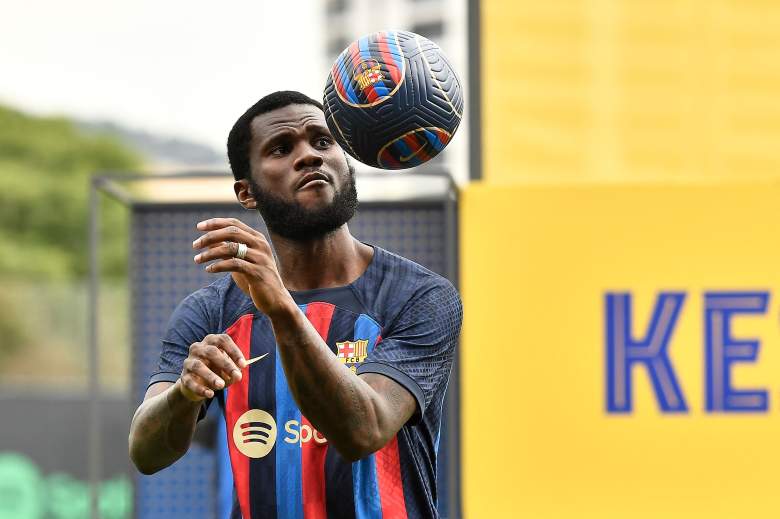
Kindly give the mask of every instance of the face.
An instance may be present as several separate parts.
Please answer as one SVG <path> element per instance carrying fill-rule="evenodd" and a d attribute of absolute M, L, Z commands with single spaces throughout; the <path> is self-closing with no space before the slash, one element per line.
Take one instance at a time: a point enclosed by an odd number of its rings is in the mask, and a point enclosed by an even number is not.
<path fill-rule="evenodd" d="M 325 122 L 323 112 L 315 106 L 304 104 L 293 104 L 258 116 L 252 122 L 252 140 L 250 146 L 250 159 L 251 177 L 249 185 L 257 207 L 270 231 L 288 238 L 298 240 L 316 239 L 338 229 L 353 216 L 357 205 L 353 169 L 349 165 L 341 148 L 336 144 Z"/>

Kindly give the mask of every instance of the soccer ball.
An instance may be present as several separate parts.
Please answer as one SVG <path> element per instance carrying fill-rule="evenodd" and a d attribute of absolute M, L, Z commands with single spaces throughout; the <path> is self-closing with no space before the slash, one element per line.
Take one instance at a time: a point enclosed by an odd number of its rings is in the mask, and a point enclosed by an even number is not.
<path fill-rule="evenodd" d="M 407 31 L 381 31 L 358 39 L 348 46 L 335 61 L 326 82 L 323 101 L 325 117 L 331 133 L 344 150 L 356 159 L 368 165 L 385 169 L 404 169 L 420 165 L 440 153 L 452 138 L 461 120 L 463 111 L 463 96 L 459 79 L 438 46 L 422 36 Z"/>

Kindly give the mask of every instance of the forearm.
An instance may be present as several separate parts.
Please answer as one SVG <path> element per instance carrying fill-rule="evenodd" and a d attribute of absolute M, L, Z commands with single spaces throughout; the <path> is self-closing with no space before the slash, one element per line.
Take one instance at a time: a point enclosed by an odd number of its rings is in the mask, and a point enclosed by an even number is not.
<path fill-rule="evenodd" d="M 382 402 L 372 387 L 356 375 L 336 358 L 308 320 L 295 306 L 273 315 L 272 324 L 290 390 L 303 415 L 315 426 L 342 455 L 349 459 L 358 459 L 382 446 L 389 438 L 382 438 Z"/>
<path fill-rule="evenodd" d="M 201 404 L 187 399 L 180 393 L 178 382 L 161 393 L 147 400 L 140 405 L 133 418 L 130 429 L 129 444 L 130 456 L 137 469 L 145 474 L 152 474 L 172 464 L 187 452 L 193 436 Z"/>

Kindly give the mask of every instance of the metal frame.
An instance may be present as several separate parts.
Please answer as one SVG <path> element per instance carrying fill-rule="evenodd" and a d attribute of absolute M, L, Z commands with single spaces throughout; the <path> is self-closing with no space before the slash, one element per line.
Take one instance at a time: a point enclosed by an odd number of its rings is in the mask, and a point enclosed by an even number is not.
<path fill-rule="evenodd" d="M 467 0 L 468 75 L 469 135 L 469 180 L 482 180 L 482 111 L 481 99 L 482 95 L 481 54 L 481 0 Z"/>
<path fill-rule="evenodd" d="M 88 386 L 90 394 L 88 439 L 88 469 L 90 488 L 90 504 L 91 518 L 99 519 L 99 488 L 101 472 L 101 454 L 102 450 L 101 433 L 99 363 L 98 332 L 98 308 L 99 258 L 98 254 L 100 219 L 98 186 L 94 179 L 90 184 L 89 233 L 89 291 L 88 314 L 89 337 L 88 354 Z"/>
<path fill-rule="evenodd" d="M 180 172 L 149 175 L 130 172 L 103 172 L 95 174 L 92 178 L 91 187 L 93 191 L 101 191 L 130 208 L 140 205 L 150 205 L 154 206 L 170 204 L 178 207 L 195 202 L 166 202 L 146 201 L 136 197 L 122 186 L 122 183 L 131 182 L 165 180 L 224 178 L 230 178 L 230 175 L 223 172 L 207 171 Z M 396 175 L 401 178 L 408 177 L 423 177 L 440 178 L 447 181 L 447 193 L 457 198 L 458 187 L 450 174 L 442 169 L 434 168 L 428 168 L 413 172 L 385 173 L 370 171 L 358 173 L 358 178 L 385 178 L 389 175 Z M 441 201 L 442 197 L 411 199 L 405 203 L 427 200 L 434 201 Z M 367 201 L 362 203 L 384 203 L 391 204 L 396 202 Z M 91 200 L 92 206 L 97 200 Z"/>
<path fill-rule="evenodd" d="M 461 432 L 460 393 L 460 350 L 454 357 L 447 394 L 447 427 L 449 456 L 448 463 L 447 493 L 448 499 L 447 510 L 450 519 L 460 519 L 462 515 L 461 482 L 461 445 L 460 436 Z M 449 249 L 446 253 L 446 271 L 448 279 L 459 289 L 459 225 L 457 207 L 457 189 L 453 188 L 448 194 L 445 204 L 445 230 Z M 456 391 L 451 390 L 456 387 Z"/>
<path fill-rule="evenodd" d="M 193 202 L 163 202 L 147 201 L 136 197 L 121 185 L 122 183 L 177 179 L 226 178 L 229 174 L 211 171 L 195 171 L 179 173 L 158 174 L 153 176 L 128 172 L 103 172 L 95 174 L 90 181 L 89 236 L 89 295 L 88 318 L 89 335 L 88 356 L 88 385 L 90 393 L 88 448 L 88 459 L 91 507 L 91 518 L 99 519 L 99 491 L 102 449 L 100 404 L 101 396 L 99 373 L 100 354 L 98 345 L 99 329 L 98 313 L 100 272 L 99 258 L 100 238 L 100 195 L 106 195 L 131 209 L 172 207 L 183 208 L 204 205 Z M 392 174 L 408 176 L 445 178 L 448 182 L 443 196 L 395 201 L 364 201 L 362 205 L 396 207 L 399 203 L 408 206 L 426 207 L 444 204 L 445 216 L 445 232 L 449 249 L 446 253 L 445 275 L 457 286 L 458 282 L 458 232 L 457 209 L 458 187 L 447 171 L 432 168 L 411 173 L 385 173 L 367 172 L 357 174 L 362 178 L 385 177 Z M 460 394 L 458 354 L 453 365 L 447 400 L 448 464 L 447 510 L 451 518 L 461 518 L 460 469 Z M 220 206 L 221 202 L 208 201 L 204 204 Z"/>

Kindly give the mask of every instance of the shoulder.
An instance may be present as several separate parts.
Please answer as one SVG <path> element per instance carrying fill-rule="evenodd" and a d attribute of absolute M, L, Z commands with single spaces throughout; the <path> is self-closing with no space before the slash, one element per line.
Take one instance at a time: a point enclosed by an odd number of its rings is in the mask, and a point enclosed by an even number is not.
<path fill-rule="evenodd" d="M 187 295 L 180 304 L 175 313 L 179 314 L 183 312 L 198 314 L 202 319 L 207 319 L 213 330 L 225 327 L 242 314 L 246 312 L 247 308 L 253 308 L 251 300 L 234 282 L 231 275 L 227 274 L 218 278 L 211 283 Z"/>
<path fill-rule="evenodd" d="M 376 249 L 380 265 L 384 267 L 383 282 L 388 284 L 402 293 L 411 296 L 419 296 L 431 290 L 438 292 L 442 291 L 457 296 L 457 291 L 449 280 L 425 267 L 409 259 L 377 247 Z"/>
<path fill-rule="evenodd" d="M 208 285 L 202 287 L 186 296 L 181 302 L 193 305 L 197 305 L 207 309 L 220 306 L 227 300 L 227 296 L 230 290 L 230 285 L 233 284 L 232 279 L 230 275 L 225 275 L 217 279 Z"/>
<path fill-rule="evenodd" d="M 375 246 L 375 257 L 360 286 L 362 294 L 366 301 L 382 318 L 385 323 L 391 322 L 411 304 L 428 301 L 441 303 L 445 302 L 458 308 L 461 306 L 459 294 L 451 282 L 442 276 L 411 260 Z"/>

